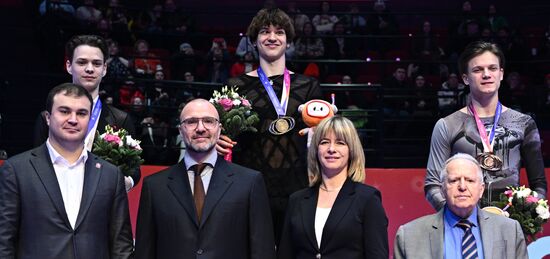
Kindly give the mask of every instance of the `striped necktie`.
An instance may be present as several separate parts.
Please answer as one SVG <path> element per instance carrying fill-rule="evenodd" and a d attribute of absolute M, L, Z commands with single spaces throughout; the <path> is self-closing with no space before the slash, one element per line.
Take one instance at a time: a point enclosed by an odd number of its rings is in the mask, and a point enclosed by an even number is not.
<path fill-rule="evenodd" d="M 462 239 L 461 249 L 462 251 L 462 258 L 465 259 L 469 259 L 478 258 L 476 242 L 475 238 L 471 230 L 472 223 L 466 219 L 462 219 L 455 225 L 457 226 L 464 230 L 464 235 Z"/>

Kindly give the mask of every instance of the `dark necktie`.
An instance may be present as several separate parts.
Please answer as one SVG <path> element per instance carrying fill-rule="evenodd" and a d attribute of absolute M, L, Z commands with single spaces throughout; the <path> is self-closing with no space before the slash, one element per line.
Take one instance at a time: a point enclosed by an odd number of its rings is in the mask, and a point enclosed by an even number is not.
<path fill-rule="evenodd" d="M 464 235 L 462 239 L 462 246 L 461 244 L 462 252 L 462 257 L 463 259 L 467 259 L 478 258 L 476 242 L 475 238 L 471 230 L 472 223 L 469 221 L 465 219 L 461 219 L 456 225 L 459 227 L 464 230 Z"/>
<path fill-rule="evenodd" d="M 193 170 L 194 174 L 194 198 L 197 214 L 198 221 L 200 222 L 205 199 L 205 192 L 204 187 L 201 176 L 201 173 L 207 164 L 200 163 L 195 165 L 190 168 Z"/>

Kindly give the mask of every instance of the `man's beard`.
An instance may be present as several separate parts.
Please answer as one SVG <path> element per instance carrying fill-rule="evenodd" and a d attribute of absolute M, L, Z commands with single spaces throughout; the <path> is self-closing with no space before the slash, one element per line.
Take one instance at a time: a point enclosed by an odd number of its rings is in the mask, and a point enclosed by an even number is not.
<path fill-rule="evenodd" d="M 215 143 L 208 143 L 210 144 L 204 147 L 200 147 L 197 145 L 191 143 L 184 139 L 184 142 L 186 146 L 186 149 L 196 153 L 207 153 L 211 151 L 215 147 Z"/>

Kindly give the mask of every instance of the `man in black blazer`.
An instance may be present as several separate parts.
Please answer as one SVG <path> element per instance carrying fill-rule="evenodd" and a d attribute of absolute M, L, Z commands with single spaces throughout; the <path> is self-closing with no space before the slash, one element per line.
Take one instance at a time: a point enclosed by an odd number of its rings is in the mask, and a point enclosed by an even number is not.
<path fill-rule="evenodd" d="M 144 179 L 143 184 L 137 221 L 136 250 L 136 258 L 142 259 L 187 258 L 198 258 L 209 259 L 213 258 L 266 259 L 275 259 L 275 246 L 269 204 L 263 178 L 259 172 L 227 162 L 216 153 L 215 146 L 221 131 L 218 114 L 214 106 L 204 99 L 197 99 L 187 103 L 180 116 L 181 124 L 179 129 L 187 148 L 185 155 L 181 162 L 169 168 Z M 195 167 L 199 164 L 207 164 L 204 170 L 195 177 Z"/>
<path fill-rule="evenodd" d="M 88 92 L 82 87 L 69 82 L 58 86 L 51 90 L 48 96 L 47 112 L 46 117 L 49 128 L 49 138 L 41 146 L 8 159 L 0 169 L 0 258 L 83 259 L 110 258 L 131 258 L 133 251 L 132 235 L 130 223 L 127 198 L 122 174 L 118 168 L 84 149 L 84 140 L 89 122 L 92 99 Z"/>
<path fill-rule="evenodd" d="M 71 75 L 73 83 L 82 86 L 89 92 L 93 99 L 91 122 L 92 126 L 89 133 L 86 138 L 85 145 L 88 151 L 91 151 L 96 130 L 99 130 L 102 134 L 105 130 L 105 126 L 108 125 L 126 129 L 130 135 L 135 136 L 135 126 L 133 121 L 127 113 L 110 105 L 102 104 L 99 98 L 99 86 L 107 71 L 107 65 L 106 61 L 109 56 L 108 47 L 104 39 L 95 35 L 77 35 L 70 39 L 65 46 L 65 54 L 67 58 L 66 65 L 67 72 Z M 45 116 L 47 111 L 42 111 L 35 122 L 34 141 L 34 146 L 41 146 L 48 137 L 48 129 Z M 139 182 L 141 174 L 138 167 L 131 176 L 125 178 L 126 189 L 128 190 Z"/>

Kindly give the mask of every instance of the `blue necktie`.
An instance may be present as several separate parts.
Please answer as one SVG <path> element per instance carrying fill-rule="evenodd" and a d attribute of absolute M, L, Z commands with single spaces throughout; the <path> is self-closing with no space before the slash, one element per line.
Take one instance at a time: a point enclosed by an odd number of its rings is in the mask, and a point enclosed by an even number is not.
<path fill-rule="evenodd" d="M 462 258 L 465 259 L 469 259 L 478 258 L 476 242 L 475 238 L 471 230 L 472 223 L 466 219 L 461 219 L 456 225 L 462 229 L 464 230 L 464 235 L 462 239 L 462 246 L 461 244 L 462 252 Z"/>

